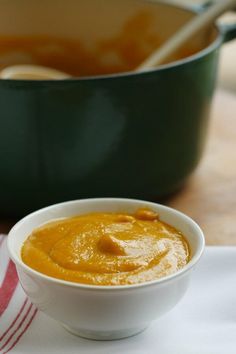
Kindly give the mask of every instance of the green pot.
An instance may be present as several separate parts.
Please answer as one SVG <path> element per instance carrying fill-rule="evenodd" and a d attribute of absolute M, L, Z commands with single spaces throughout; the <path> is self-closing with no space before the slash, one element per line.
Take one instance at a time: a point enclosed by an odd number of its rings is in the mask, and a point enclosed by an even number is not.
<path fill-rule="evenodd" d="M 224 29 L 213 26 L 197 37 L 194 42 L 201 46 L 201 50 L 189 57 L 160 67 L 153 71 L 140 73 L 131 72 L 118 74 L 58 81 L 46 81 L 0 80 L 0 176 L 1 214 L 16 215 L 24 214 L 45 205 L 70 199 L 111 196 L 116 197 L 128 197 L 154 200 L 171 193 L 180 187 L 198 164 L 204 149 L 212 98 L 215 87 L 220 47 L 224 41 L 236 37 L 236 26 Z M 58 15 L 51 29 L 50 24 L 54 0 L 37 2 L 24 1 L 0 1 L 3 10 L 0 19 L 0 33 L 36 33 L 55 31 L 65 27 L 68 35 L 80 35 L 86 6 L 94 7 L 96 1 L 57 0 L 56 14 Z M 115 27 L 120 27 L 127 17 L 144 8 L 155 16 L 159 16 L 160 22 L 155 30 L 161 32 L 164 40 L 188 19 L 195 14 L 193 10 L 188 10 L 169 5 L 138 0 L 107 0 L 102 2 L 99 12 L 100 23 L 94 22 L 90 35 L 100 32 L 111 34 L 108 30 L 113 22 Z M 43 27 L 40 20 L 42 3 L 47 14 Z M 14 29 L 9 25 L 11 17 L 16 19 L 20 9 L 20 19 L 15 21 Z M 63 8 L 59 3 L 68 9 L 64 19 Z"/>

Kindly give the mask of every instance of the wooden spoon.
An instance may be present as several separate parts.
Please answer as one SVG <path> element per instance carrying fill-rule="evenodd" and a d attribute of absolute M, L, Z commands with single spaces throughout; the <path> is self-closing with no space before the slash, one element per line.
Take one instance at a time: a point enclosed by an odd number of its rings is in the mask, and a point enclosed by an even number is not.
<path fill-rule="evenodd" d="M 71 76 L 66 73 L 50 68 L 42 66 L 34 65 L 15 65 L 13 66 L 9 66 L 3 69 L 0 73 L 0 78 L 2 79 L 29 80 L 59 80 L 71 78 L 69 77 Z"/>
<path fill-rule="evenodd" d="M 137 67 L 136 71 L 143 71 L 147 70 L 152 69 L 161 64 L 180 48 L 196 34 L 200 31 L 204 29 L 215 21 L 220 15 L 236 6 L 236 0 L 222 0 L 213 5 L 207 10 L 203 13 L 198 15 L 185 25 L 175 34 L 166 42 L 146 59 L 142 64 Z"/>

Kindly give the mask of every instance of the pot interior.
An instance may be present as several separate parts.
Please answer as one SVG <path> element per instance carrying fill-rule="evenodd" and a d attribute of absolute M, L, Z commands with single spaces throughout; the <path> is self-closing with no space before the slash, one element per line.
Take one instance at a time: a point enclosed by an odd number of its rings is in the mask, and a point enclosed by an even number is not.
<path fill-rule="evenodd" d="M 187 10 L 165 4 L 142 0 L 42 0 L 38 1 L 26 0 L 0 0 L 0 69 L 10 65 L 21 64 L 35 64 L 48 66 L 68 73 L 74 76 L 83 76 L 107 74 L 133 70 L 139 64 L 151 53 L 174 33 L 186 22 L 190 20 L 196 14 Z M 167 61 L 169 62 L 193 55 L 205 48 L 216 39 L 218 32 L 215 26 L 211 26 L 198 35 L 187 45 Z"/>

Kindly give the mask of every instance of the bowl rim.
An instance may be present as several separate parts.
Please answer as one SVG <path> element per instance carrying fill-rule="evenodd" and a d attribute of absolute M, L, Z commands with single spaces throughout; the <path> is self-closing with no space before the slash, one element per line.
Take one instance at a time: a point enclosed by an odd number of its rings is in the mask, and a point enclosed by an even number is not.
<path fill-rule="evenodd" d="M 4 82 L 14 84 L 29 84 L 38 87 L 44 86 L 45 84 L 49 84 L 53 86 L 57 86 L 63 84 L 74 84 L 80 82 L 89 81 L 87 82 L 96 81 L 110 79 L 117 79 L 126 78 L 158 73 L 159 72 L 177 68 L 203 58 L 210 53 L 220 47 L 223 42 L 224 34 L 220 26 L 216 22 L 211 25 L 213 26 L 217 32 L 216 38 L 208 45 L 204 48 L 194 54 L 178 60 L 165 64 L 160 65 L 156 68 L 142 71 L 138 72 L 134 71 L 128 71 L 117 73 L 95 75 L 79 77 L 72 77 L 68 79 L 52 80 L 53 79 L 43 80 L 33 80 L 19 79 L 15 80 L 11 79 L 0 79 L 0 83 Z M 199 12 L 196 7 L 192 6 L 192 8 L 179 4 L 180 5 L 168 2 L 160 1 L 158 3 L 167 7 L 179 9 L 196 15 L 200 13 Z M 157 3 L 153 0 L 138 0 L 151 3 Z"/>
<path fill-rule="evenodd" d="M 183 275 L 191 269 L 200 259 L 203 253 L 205 245 L 205 240 L 203 232 L 197 223 L 185 214 L 175 209 L 156 203 L 138 199 L 120 198 L 90 198 L 86 199 L 79 199 L 51 205 L 29 214 L 15 224 L 10 231 L 7 238 L 7 245 L 10 257 L 15 264 L 23 269 L 27 274 L 31 274 L 36 277 L 58 285 L 62 285 L 80 289 L 89 290 L 112 291 L 142 288 L 168 282 Z M 183 268 L 172 274 L 161 278 L 141 283 L 122 285 L 98 285 L 79 283 L 58 279 L 39 272 L 26 265 L 16 253 L 13 249 L 14 240 L 17 234 L 18 229 L 24 224 L 30 221 L 30 219 L 38 214 L 48 212 L 55 208 L 65 208 L 73 204 L 94 203 L 102 203 L 111 202 L 118 203 L 123 202 L 129 204 L 144 205 L 162 210 L 165 213 L 170 213 L 174 214 L 184 222 L 192 225 L 196 236 L 197 236 L 198 242 L 197 248 L 195 253 L 187 264 Z"/>

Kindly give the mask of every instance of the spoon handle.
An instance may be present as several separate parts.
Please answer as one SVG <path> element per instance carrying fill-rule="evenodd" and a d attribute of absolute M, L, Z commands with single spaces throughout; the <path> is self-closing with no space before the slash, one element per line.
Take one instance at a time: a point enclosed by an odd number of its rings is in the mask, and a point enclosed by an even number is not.
<path fill-rule="evenodd" d="M 213 5 L 203 13 L 198 15 L 192 20 L 185 25 L 172 37 L 146 59 L 142 64 L 137 67 L 136 71 L 143 71 L 148 70 L 154 68 L 162 63 L 172 54 L 177 50 L 201 30 L 205 28 L 210 24 L 217 18 L 222 14 L 228 10 L 236 6 L 236 0 L 222 0 Z"/>

